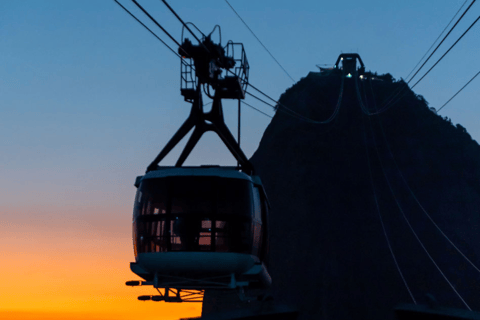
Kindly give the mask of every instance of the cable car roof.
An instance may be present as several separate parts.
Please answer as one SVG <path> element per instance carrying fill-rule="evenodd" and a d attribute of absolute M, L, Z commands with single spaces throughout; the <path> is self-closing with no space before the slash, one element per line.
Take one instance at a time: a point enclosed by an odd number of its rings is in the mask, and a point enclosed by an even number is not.
<path fill-rule="evenodd" d="M 141 180 L 146 179 L 160 178 L 180 176 L 194 176 L 217 177 L 237 179 L 241 179 L 249 181 L 255 184 L 261 185 L 261 182 L 258 176 L 250 176 L 242 172 L 237 171 L 236 167 L 229 167 L 211 166 L 213 167 L 206 166 L 204 167 L 160 167 L 156 170 L 151 171 L 147 173 L 143 176 L 138 176 L 135 183 L 135 186 L 139 186 Z"/>

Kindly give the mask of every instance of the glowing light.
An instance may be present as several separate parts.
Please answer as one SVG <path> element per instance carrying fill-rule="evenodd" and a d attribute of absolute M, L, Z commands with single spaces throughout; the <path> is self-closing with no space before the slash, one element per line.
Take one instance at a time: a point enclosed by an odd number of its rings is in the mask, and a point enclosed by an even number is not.
<path fill-rule="evenodd" d="M 353 77 L 352 76 L 351 73 L 348 73 L 346 77 L 349 78 Z"/>

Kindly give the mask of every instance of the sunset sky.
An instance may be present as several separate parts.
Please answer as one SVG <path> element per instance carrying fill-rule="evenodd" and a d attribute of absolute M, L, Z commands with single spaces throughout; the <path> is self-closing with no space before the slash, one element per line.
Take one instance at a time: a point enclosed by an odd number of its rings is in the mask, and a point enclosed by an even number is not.
<path fill-rule="evenodd" d="M 135 191 L 134 182 L 186 118 L 190 109 L 179 94 L 180 62 L 171 52 L 112 1 L 21 0 L 0 2 L 0 174 L 0 253 L 0 319 L 174 319 L 200 315 L 201 304 L 172 304 L 137 301 L 137 295 L 154 294 L 153 288 L 131 288 L 124 285 L 125 280 L 137 279 L 129 269 L 129 262 L 134 260 L 131 236 L 131 217 Z M 368 70 L 391 74 L 398 79 L 408 74 L 464 2 L 460 0 L 424 1 L 334 1 L 230 0 L 230 2 L 282 65 L 297 81 L 312 71 L 317 71 L 316 64 L 333 64 L 341 52 L 359 52 Z M 193 22 L 206 34 L 217 24 L 222 26 L 222 44 L 230 40 L 244 43 L 251 68 L 249 81 L 276 99 L 293 84 L 239 20 L 223 0 L 180 0 L 168 2 L 184 20 Z M 476 25 L 452 51 L 414 90 L 437 109 L 480 70 L 480 25 Z M 440 113 L 465 126 L 474 139 L 480 140 L 479 114 L 480 76 Z M 213 164 L 234 164 L 233 158 L 215 136 L 207 134 L 187 160 L 186 165 Z M 242 147 L 249 157 L 253 154 L 270 119 L 248 108 L 243 109 Z M 180 39 L 181 25 L 159 0 L 139 0 L 141 4 L 176 38 Z M 475 4 L 442 47 L 442 54 L 480 14 L 480 6 Z M 127 0 L 120 1 L 170 44 L 175 45 Z M 236 102 L 225 103 L 226 122 L 236 132 Z M 248 97 L 247 102 L 273 116 L 272 109 Z M 172 165 L 179 153 L 179 147 L 161 164 Z"/>

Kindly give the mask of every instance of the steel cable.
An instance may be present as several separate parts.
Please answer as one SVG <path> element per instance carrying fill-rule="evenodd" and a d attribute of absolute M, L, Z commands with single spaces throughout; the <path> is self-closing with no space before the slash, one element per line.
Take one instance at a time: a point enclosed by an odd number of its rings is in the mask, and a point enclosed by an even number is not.
<path fill-rule="evenodd" d="M 372 133 L 372 137 L 377 155 L 383 175 L 397 206 L 408 226 L 414 236 L 430 260 L 432 262 L 444 279 L 469 311 L 473 311 L 453 285 L 449 280 L 435 261 L 413 228 L 402 207 L 399 202 L 398 198 L 397 198 L 389 180 L 386 174 L 378 149 L 374 132 L 370 122 L 370 128 Z"/>
<path fill-rule="evenodd" d="M 261 41 L 256 35 L 253 31 L 247 24 L 233 7 L 228 1 L 229 0 L 224 0 L 242 22 L 267 52 L 277 64 L 285 73 L 294 83 L 296 82 L 293 78 L 286 70 L 278 61 L 273 55 Z"/>
<path fill-rule="evenodd" d="M 386 230 L 382 215 L 380 209 L 373 179 L 369 153 L 367 143 L 365 123 L 365 120 L 363 120 L 364 141 L 367 159 L 368 169 L 369 171 L 370 181 L 374 197 L 376 209 L 382 228 L 390 253 L 393 259 L 394 263 L 401 278 L 413 302 L 417 305 L 417 303 L 406 280 L 400 267 L 394 252 Z"/>
<path fill-rule="evenodd" d="M 378 122 L 381 129 L 382 135 L 389 153 L 397 170 L 399 173 L 402 180 L 416 202 L 419 206 L 423 212 L 431 222 L 441 234 L 455 249 L 472 267 L 480 273 L 480 269 L 456 246 L 453 242 L 443 231 L 437 224 L 430 215 L 420 202 L 406 180 L 394 156 L 387 138 L 382 124 L 379 118 Z M 374 94 L 372 86 L 371 89 L 374 100 Z"/>
<path fill-rule="evenodd" d="M 439 35 L 422 57 L 415 66 L 405 78 L 406 79 L 410 78 L 409 77 L 414 71 L 422 61 L 428 53 L 433 47 L 435 45 L 442 35 L 450 25 L 461 10 L 464 7 L 468 0 L 465 0 L 465 1 L 455 14 L 447 25 Z M 475 0 L 471 3 L 475 2 Z"/>
<path fill-rule="evenodd" d="M 457 21 L 454 25 L 445 36 L 435 49 L 424 62 L 421 66 L 415 73 L 412 77 L 407 83 L 409 84 L 412 80 L 424 66 L 438 49 L 441 45 L 455 28 L 469 10 L 472 7 L 476 0 L 473 0 L 472 2 L 462 15 Z M 456 15 L 455 13 L 455 17 L 458 13 L 458 11 Z"/>
<path fill-rule="evenodd" d="M 438 112 L 442 109 L 454 98 L 466 87 L 480 74 L 480 71 L 473 77 L 459 90 L 446 102 L 436 111 Z"/>

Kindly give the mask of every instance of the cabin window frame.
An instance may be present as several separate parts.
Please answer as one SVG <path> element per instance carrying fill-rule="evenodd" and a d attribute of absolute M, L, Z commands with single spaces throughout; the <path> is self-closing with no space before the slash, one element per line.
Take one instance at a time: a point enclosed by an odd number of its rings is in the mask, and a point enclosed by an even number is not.
<path fill-rule="evenodd" d="M 262 250 L 261 245 L 263 241 L 257 241 L 256 245 L 253 238 L 255 230 L 262 227 L 263 192 L 253 183 L 245 179 L 217 177 L 213 176 L 199 177 L 186 176 L 186 178 L 206 178 L 210 183 L 212 192 L 209 193 L 209 201 L 212 209 L 209 214 L 199 213 L 196 218 L 200 226 L 199 230 L 194 232 L 194 247 L 183 246 L 182 241 L 179 247 L 176 242 L 181 235 L 176 235 L 173 222 L 183 219 L 193 218 L 194 212 L 172 213 L 172 205 L 175 189 L 174 183 L 178 183 L 178 177 L 172 177 L 145 179 L 140 183 L 137 193 L 141 193 L 145 202 L 135 203 L 134 216 L 134 244 L 136 257 L 139 253 L 150 252 L 180 252 L 184 251 L 203 252 L 232 252 L 253 254 L 258 256 Z M 220 187 L 225 187 L 224 183 L 230 181 L 239 185 L 243 183 L 244 196 L 251 205 L 246 205 L 243 209 L 247 209 L 249 213 L 239 214 L 239 212 L 223 214 L 219 212 L 219 206 L 222 191 Z M 163 189 L 159 182 L 165 182 L 163 187 L 165 195 L 163 199 L 166 204 L 165 214 L 160 211 L 154 215 L 155 206 L 152 198 L 146 188 L 154 188 L 153 183 L 159 181 L 156 188 Z M 210 220 L 211 228 L 207 231 L 202 229 L 202 223 Z M 163 229 L 164 236 L 158 235 L 158 225 L 164 220 Z M 205 235 L 209 231 L 210 244 L 202 245 L 200 241 L 205 240 Z M 147 186 L 144 181 L 149 181 L 153 185 Z M 260 230 L 260 240 L 264 237 Z M 204 251 L 205 246 L 210 246 Z M 185 236 L 191 236 L 187 232 Z M 261 212 L 256 212 L 257 208 Z M 155 226 L 155 230 L 151 229 Z"/>

